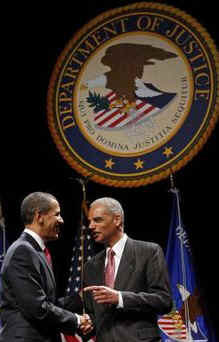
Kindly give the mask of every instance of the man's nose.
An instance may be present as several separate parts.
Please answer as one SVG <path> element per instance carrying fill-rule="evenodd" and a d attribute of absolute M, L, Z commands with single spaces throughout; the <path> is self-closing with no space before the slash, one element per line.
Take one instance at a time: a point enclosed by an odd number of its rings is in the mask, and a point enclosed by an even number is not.
<path fill-rule="evenodd" d="M 64 224 L 64 221 L 62 217 L 60 215 L 58 220 L 60 224 Z"/>
<path fill-rule="evenodd" d="M 94 223 L 95 222 L 90 221 L 89 226 L 90 229 L 94 229 L 95 228 Z"/>

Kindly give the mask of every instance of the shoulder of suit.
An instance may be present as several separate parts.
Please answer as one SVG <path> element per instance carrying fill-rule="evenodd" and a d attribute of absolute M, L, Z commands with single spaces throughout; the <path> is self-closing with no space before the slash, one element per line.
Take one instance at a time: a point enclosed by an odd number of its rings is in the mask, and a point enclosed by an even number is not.
<path fill-rule="evenodd" d="M 28 250 L 33 253 L 37 252 L 36 251 L 32 244 L 28 241 L 25 240 L 20 237 L 15 241 L 9 247 L 7 251 L 7 255 L 11 255 L 11 256 L 19 250 Z"/>
<path fill-rule="evenodd" d="M 129 243 L 130 243 L 137 247 L 145 248 L 153 250 L 160 249 L 161 247 L 158 243 L 147 241 L 131 239 L 132 238 L 128 238 Z"/>

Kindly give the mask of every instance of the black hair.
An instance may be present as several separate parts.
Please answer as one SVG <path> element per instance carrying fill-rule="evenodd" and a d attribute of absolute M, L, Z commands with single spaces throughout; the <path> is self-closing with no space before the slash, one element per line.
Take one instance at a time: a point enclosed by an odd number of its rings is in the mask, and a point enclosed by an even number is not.
<path fill-rule="evenodd" d="M 54 196 L 48 193 L 42 192 L 34 192 L 25 197 L 21 205 L 21 211 L 20 209 L 21 216 L 22 222 L 23 220 L 24 225 L 29 224 L 31 224 L 33 221 L 36 210 L 37 210 L 42 213 L 46 213 L 50 210 L 52 206 L 52 202 L 57 200 Z"/>

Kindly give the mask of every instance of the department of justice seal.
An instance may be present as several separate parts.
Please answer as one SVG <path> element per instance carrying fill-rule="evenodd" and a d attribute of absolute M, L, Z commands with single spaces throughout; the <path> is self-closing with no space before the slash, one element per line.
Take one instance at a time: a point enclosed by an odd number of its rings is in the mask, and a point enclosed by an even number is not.
<path fill-rule="evenodd" d="M 92 20 L 76 33 L 64 49 L 54 68 L 48 90 L 48 120 L 50 131 L 58 149 L 70 166 L 86 177 L 90 176 L 91 180 L 111 186 L 122 187 L 136 187 L 164 179 L 181 168 L 198 153 L 210 135 L 217 121 L 219 106 L 218 92 L 219 76 L 219 56 L 213 41 L 204 28 L 192 17 L 176 8 L 162 4 L 142 2 L 107 11 Z"/>

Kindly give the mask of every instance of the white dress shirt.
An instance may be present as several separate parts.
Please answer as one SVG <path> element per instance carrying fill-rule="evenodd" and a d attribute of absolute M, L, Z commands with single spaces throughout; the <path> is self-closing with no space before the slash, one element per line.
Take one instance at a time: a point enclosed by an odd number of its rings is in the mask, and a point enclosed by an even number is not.
<path fill-rule="evenodd" d="M 114 253 L 115 263 L 115 273 L 114 277 L 116 280 L 116 277 L 119 266 L 122 256 L 126 241 L 127 241 L 127 234 L 123 234 L 123 236 L 112 248 L 115 254 Z M 117 307 L 118 308 L 123 308 L 123 301 L 122 296 L 120 290 L 119 292 L 119 303 Z M 107 264 L 107 258 L 109 247 L 108 247 L 106 251 L 105 267 Z"/>

